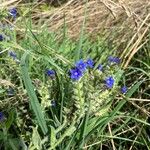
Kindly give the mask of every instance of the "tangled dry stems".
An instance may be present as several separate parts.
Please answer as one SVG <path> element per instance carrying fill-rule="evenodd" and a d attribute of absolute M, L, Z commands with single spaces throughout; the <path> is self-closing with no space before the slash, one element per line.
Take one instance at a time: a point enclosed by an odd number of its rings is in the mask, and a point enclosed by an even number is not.
<path fill-rule="evenodd" d="M 35 9 L 32 10 L 32 17 L 36 24 L 39 22 L 39 18 L 43 23 L 42 29 L 43 27 L 48 26 L 50 30 L 55 31 L 59 31 L 59 29 L 63 28 L 64 24 L 64 17 L 67 28 L 68 35 L 72 38 L 76 39 L 79 37 L 84 18 L 86 19 L 85 28 L 84 27 L 85 32 L 92 37 L 97 37 L 97 35 L 101 35 L 106 36 L 108 40 L 116 45 L 121 52 L 125 49 L 122 57 L 128 60 L 126 64 L 124 64 L 125 69 L 127 67 L 131 59 L 141 46 L 146 43 L 146 36 L 149 30 L 150 24 L 150 16 L 149 18 L 150 10 L 150 0 L 91 0 L 87 1 L 83 0 L 70 0 L 64 4 L 60 7 L 54 8 L 49 7 L 49 9 L 45 10 L 40 9 L 39 5 L 45 5 L 44 0 L 37 3 L 35 3 L 34 6 Z M 12 0 L 7 2 L 0 4 L 0 7 L 16 5 L 23 5 L 22 2 L 24 0 Z M 28 3 L 24 5 L 29 5 Z M 144 43 L 143 41 L 144 38 Z"/>

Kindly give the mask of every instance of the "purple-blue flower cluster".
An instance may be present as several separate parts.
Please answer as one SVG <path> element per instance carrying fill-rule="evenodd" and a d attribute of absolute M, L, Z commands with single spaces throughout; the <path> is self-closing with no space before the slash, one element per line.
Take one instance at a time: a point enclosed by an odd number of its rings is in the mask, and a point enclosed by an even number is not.
<path fill-rule="evenodd" d="M 124 94 L 127 92 L 127 87 L 125 86 L 124 85 L 121 89 L 121 93 Z"/>
<path fill-rule="evenodd" d="M 83 75 L 83 73 L 80 69 L 76 68 L 70 70 L 70 75 L 71 79 L 75 80 L 79 80 Z"/>
<path fill-rule="evenodd" d="M 2 112 L 0 112 L 0 121 L 1 123 L 4 119 L 4 113 Z"/>
<path fill-rule="evenodd" d="M 115 81 L 113 77 L 111 76 L 107 77 L 105 80 L 105 84 L 107 88 L 111 89 L 113 86 Z"/>
<path fill-rule="evenodd" d="M 83 75 L 87 68 L 87 67 L 92 68 L 94 67 L 94 61 L 92 59 L 88 59 L 86 62 L 81 59 L 75 63 L 75 68 L 71 69 L 70 70 L 70 78 L 73 80 L 79 80 Z"/>
<path fill-rule="evenodd" d="M 80 60 L 75 63 L 75 67 L 81 71 L 82 72 L 83 72 L 87 69 L 87 65 L 82 59 Z"/>
<path fill-rule="evenodd" d="M 3 41 L 4 39 L 4 37 L 1 33 L 0 35 L 0 41 Z"/>
<path fill-rule="evenodd" d="M 93 60 L 89 58 L 86 62 L 87 66 L 87 67 L 92 68 L 94 67 L 94 61 Z"/>
<path fill-rule="evenodd" d="M 97 68 L 99 71 L 103 71 L 103 65 L 101 64 L 100 65 L 99 64 Z"/>
<path fill-rule="evenodd" d="M 52 78 L 55 77 L 55 71 L 50 69 L 47 69 L 46 71 L 46 75 Z"/>
<path fill-rule="evenodd" d="M 121 58 L 110 56 L 109 55 L 108 60 L 110 63 L 119 64 L 121 60 L 119 59 Z"/>
<path fill-rule="evenodd" d="M 17 9 L 15 8 L 13 8 L 9 10 L 9 14 L 14 18 L 18 17 L 17 16 Z"/>
<path fill-rule="evenodd" d="M 82 59 L 81 59 L 75 63 L 75 67 L 69 70 L 70 76 L 70 78 L 74 81 L 78 81 L 84 74 L 88 67 L 89 68 L 91 69 L 94 68 L 94 64 L 95 64 L 93 60 L 93 59 L 90 58 L 85 61 Z M 113 76 L 107 76 L 104 80 L 104 84 L 107 89 L 112 89 L 114 85 L 115 81 L 115 80 Z M 120 59 L 117 57 L 110 56 L 109 58 L 108 56 L 108 62 L 117 64 L 120 63 Z M 46 72 L 47 76 L 52 77 L 56 76 L 55 75 L 55 71 L 50 69 L 47 69 Z M 128 87 L 124 86 L 120 89 L 122 94 L 125 94 L 127 92 L 127 88 Z M 101 71 L 102 73 L 104 69 L 104 66 L 101 64 L 99 64 L 97 68 L 97 70 Z M 15 55 L 14 56 L 15 58 Z"/>
<path fill-rule="evenodd" d="M 17 57 L 16 53 L 12 51 L 10 51 L 8 52 L 10 57 L 11 57 L 15 60 Z"/>
<path fill-rule="evenodd" d="M 8 54 L 16 63 L 20 63 L 20 61 L 17 57 L 17 54 L 13 51 L 9 51 Z"/>

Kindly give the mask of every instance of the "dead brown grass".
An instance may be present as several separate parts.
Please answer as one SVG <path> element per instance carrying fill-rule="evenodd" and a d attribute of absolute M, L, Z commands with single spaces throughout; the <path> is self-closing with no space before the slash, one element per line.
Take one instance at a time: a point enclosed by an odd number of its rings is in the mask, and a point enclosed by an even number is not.
<path fill-rule="evenodd" d="M 92 36 L 92 37 L 96 37 L 97 35 L 102 34 L 107 35 L 107 36 L 111 42 L 118 46 L 118 49 L 125 49 L 125 53 L 121 56 L 129 60 L 124 64 L 126 68 L 127 67 L 131 59 L 143 43 L 142 42 L 143 38 L 145 38 L 150 26 L 150 19 L 149 15 L 150 11 L 150 0 L 89 0 L 87 3 L 86 13 L 87 13 L 86 17 L 86 21 L 85 32 Z M 56 31 L 64 26 L 64 16 L 65 18 L 69 36 L 73 38 L 78 38 L 80 33 L 81 26 L 85 16 L 84 14 L 86 5 L 84 0 L 70 0 L 60 8 L 56 8 L 52 10 L 46 12 L 38 13 L 34 14 L 33 18 L 42 18 L 45 25 L 49 26 L 50 30 Z M 124 55 L 128 52 L 128 55 Z"/>
<path fill-rule="evenodd" d="M 150 11 L 150 1 L 148 0 L 117 0 L 119 1 L 113 0 L 90 0 L 87 4 L 86 30 L 88 34 L 96 34 L 102 31 L 107 30 L 111 31 L 113 30 L 121 33 L 125 33 L 120 36 L 125 36 L 130 33 L 129 32 L 129 31 L 133 31 L 137 32 L 138 29 L 141 24 Z M 79 34 L 80 30 L 84 17 L 85 3 L 81 0 L 79 1 L 75 0 L 71 0 L 60 8 L 56 8 L 52 10 L 44 12 L 37 13 L 32 17 L 34 18 L 38 18 L 38 17 L 42 18 L 45 24 L 49 26 L 51 30 L 57 30 L 63 26 L 64 20 L 64 16 L 65 16 L 69 34 L 72 37 L 77 37 Z M 149 22 L 145 22 L 145 26 L 147 26 Z M 118 38 L 119 42 L 122 39 Z"/>
<path fill-rule="evenodd" d="M 78 38 L 80 33 L 81 26 L 85 16 L 85 8 L 86 10 L 86 21 L 85 32 L 94 37 L 100 34 L 104 34 L 109 38 L 110 42 L 114 43 L 123 54 L 121 55 L 124 59 L 123 67 L 126 68 L 130 62 L 135 53 L 137 53 L 140 48 L 146 43 L 146 36 L 149 30 L 150 24 L 150 0 L 90 0 L 85 4 L 85 0 L 76 1 L 78 0 L 71 0 L 60 8 L 55 8 L 54 10 L 36 14 L 33 16 L 36 18 L 41 17 L 46 25 L 48 25 L 50 29 L 56 31 L 64 26 L 64 16 L 66 20 L 66 24 L 68 28 L 68 34 L 73 38 Z"/>
<path fill-rule="evenodd" d="M 89 0 L 86 4 L 85 0 L 69 0 L 68 2 L 60 7 L 51 9 L 43 10 L 39 10 L 39 6 L 45 2 L 43 1 L 39 1 L 41 2 L 34 5 L 33 14 L 33 19 L 37 24 L 40 18 L 43 22 L 43 27 L 47 25 L 51 31 L 57 31 L 63 27 L 64 23 L 64 18 L 65 16 L 66 23 L 68 30 L 68 35 L 72 38 L 78 39 L 82 23 L 85 17 L 85 6 L 87 6 L 86 11 L 86 17 L 85 32 L 89 34 L 92 37 L 96 37 L 101 34 L 107 35 L 108 40 L 116 45 L 121 52 L 124 51 L 122 56 L 125 60 L 124 67 L 126 68 L 130 62 L 130 61 L 133 56 L 139 49 L 142 45 L 146 43 L 145 39 L 143 43 L 143 40 L 146 36 L 150 26 L 150 0 Z M 10 3 L 6 2 L 0 5 L 10 6 L 13 4 L 17 4 L 21 1 L 11 0 Z"/>

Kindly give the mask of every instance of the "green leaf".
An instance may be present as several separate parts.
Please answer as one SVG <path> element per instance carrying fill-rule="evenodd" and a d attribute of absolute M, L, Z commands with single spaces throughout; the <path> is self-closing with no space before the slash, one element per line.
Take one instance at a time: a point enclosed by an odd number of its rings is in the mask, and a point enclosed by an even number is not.
<path fill-rule="evenodd" d="M 17 140 L 13 139 L 10 139 L 8 140 L 9 144 L 10 145 L 12 150 L 18 150 L 19 147 L 18 142 L 20 142 L 16 139 Z"/>
<path fill-rule="evenodd" d="M 5 124 L 7 131 L 8 131 L 12 124 L 14 120 L 15 111 L 13 110 L 9 112 L 9 116 Z"/>
<path fill-rule="evenodd" d="M 62 141 L 66 138 L 64 137 L 70 136 L 74 133 L 76 129 L 74 125 L 75 122 L 73 122 L 70 126 L 64 133 L 57 141 L 54 145 L 50 145 L 52 146 L 47 150 L 52 150 L 56 148 L 61 142 L 62 144 Z"/>
<path fill-rule="evenodd" d="M 143 81 L 140 81 L 135 84 L 130 88 L 126 94 L 126 97 L 131 97 L 134 93 L 145 80 L 141 80 Z"/>
<path fill-rule="evenodd" d="M 124 72 L 123 70 L 119 69 L 118 70 L 115 75 L 115 84 L 118 85 L 119 81 L 120 81 L 122 76 Z"/>
<path fill-rule="evenodd" d="M 6 93 L 5 92 L 5 90 L 0 88 L 0 94 Z"/>
<path fill-rule="evenodd" d="M 76 54 L 76 60 L 77 62 L 80 58 L 80 55 L 83 41 L 84 37 L 83 35 L 84 35 L 85 24 L 86 20 L 87 12 L 87 0 L 86 1 L 86 3 L 84 13 L 84 20 L 83 20 L 81 29 L 80 36 L 77 48 L 75 52 L 76 52 L 75 56 Z"/>
<path fill-rule="evenodd" d="M 1 130 L 0 133 L 0 140 L 4 139 L 4 134 Z"/>
<path fill-rule="evenodd" d="M 28 56 L 29 58 L 29 54 L 28 53 L 24 53 L 23 57 L 21 59 L 21 71 L 23 80 L 28 94 L 30 100 L 31 106 L 34 112 L 37 119 L 38 123 L 41 128 L 43 132 L 43 134 L 45 134 L 49 131 L 48 130 L 45 119 L 44 118 L 44 113 L 43 115 L 42 110 L 39 102 L 35 93 L 34 88 L 32 84 L 32 82 L 30 78 L 28 73 L 27 62 L 26 63 Z"/>
<path fill-rule="evenodd" d="M 78 139 L 82 141 L 79 147 L 81 150 L 84 144 L 84 139 L 86 134 L 88 119 L 89 121 L 90 107 L 90 100 L 88 103 L 88 109 L 84 118 L 83 124 L 81 130 L 80 139 Z"/>

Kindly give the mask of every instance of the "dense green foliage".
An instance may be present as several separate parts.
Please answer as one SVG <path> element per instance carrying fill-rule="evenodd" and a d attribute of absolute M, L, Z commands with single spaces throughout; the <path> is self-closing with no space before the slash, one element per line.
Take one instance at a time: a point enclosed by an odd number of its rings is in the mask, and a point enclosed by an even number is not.
<path fill-rule="evenodd" d="M 91 41 L 89 37 L 84 35 L 84 21 L 81 30 L 79 41 L 74 41 L 68 38 L 67 33 L 67 29 L 64 20 L 64 28 L 56 34 L 50 31 L 45 27 L 41 29 L 40 25 L 35 27 L 30 18 L 23 18 L 19 19 L 9 18 L 12 23 L 16 21 L 17 26 L 25 28 L 25 32 L 19 32 L 16 28 L 12 28 L 5 22 L 2 23 L 8 26 L 0 29 L 1 33 L 4 37 L 0 42 L 0 112 L 4 114 L 0 114 L 0 149 L 13 150 L 23 149 L 38 150 L 52 150 L 57 149 L 61 150 L 100 149 L 113 149 L 122 150 L 133 149 L 137 150 L 142 149 L 150 149 L 149 129 L 150 123 L 148 120 L 149 115 L 150 81 L 150 54 L 149 49 L 150 45 L 143 46 L 139 52 L 134 58 L 127 70 L 123 70 L 120 63 L 110 63 L 108 59 L 111 56 L 117 56 L 117 52 L 114 47 L 110 46 L 104 38 L 98 37 L 95 42 Z M 70 76 L 70 69 L 75 68 L 76 62 L 82 59 L 86 62 L 90 57 L 94 62 L 94 66 L 85 70 L 79 80 L 73 80 Z M 111 76 L 115 82 L 112 87 L 108 89 L 106 79 Z M 125 85 L 129 88 L 126 93 L 121 93 L 121 87 Z M 54 77 L 46 73 L 46 69 L 54 70 Z M 101 63 L 103 66 L 103 70 L 96 69 Z M 8 16 L 4 10 L 2 19 Z M 62 36 L 61 39 L 59 36 L 60 32 Z M 141 58 L 141 55 L 146 56 Z"/>

